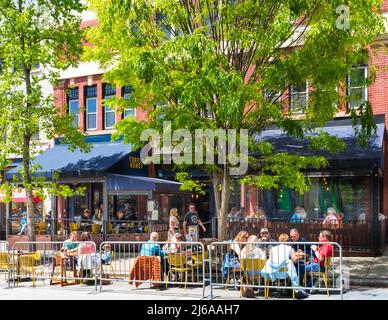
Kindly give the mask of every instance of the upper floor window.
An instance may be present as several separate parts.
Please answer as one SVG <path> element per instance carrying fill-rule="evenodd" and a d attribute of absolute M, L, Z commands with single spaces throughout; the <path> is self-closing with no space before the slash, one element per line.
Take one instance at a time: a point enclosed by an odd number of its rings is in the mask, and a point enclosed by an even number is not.
<path fill-rule="evenodd" d="M 135 108 L 125 107 L 123 114 L 123 116 L 124 118 L 129 117 L 135 117 Z M 133 87 L 128 85 L 123 87 L 123 97 L 127 99 L 129 99 L 131 94 L 133 91 Z"/>
<path fill-rule="evenodd" d="M 295 111 L 300 112 L 302 108 L 307 106 L 308 102 L 308 85 L 309 84 L 305 83 L 301 85 L 292 85 L 290 88 L 290 105 L 291 109 Z"/>
<path fill-rule="evenodd" d="M 367 66 L 360 66 L 352 69 L 349 74 L 347 78 L 347 94 L 350 99 L 348 103 L 348 108 L 357 108 L 365 102 L 367 101 L 367 87 L 366 83 L 367 77 Z"/>
<path fill-rule="evenodd" d="M 104 125 L 105 129 L 110 129 L 114 128 L 115 122 L 115 109 L 114 107 L 109 105 L 109 99 L 111 99 L 115 97 L 116 93 L 116 89 L 114 85 L 110 84 L 105 84 L 104 87 L 104 98 L 106 101 L 104 105 Z"/>
<path fill-rule="evenodd" d="M 77 88 L 72 88 L 69 90 L 68 99 L 68 110 L 69 114 L 74 114 L 73 126 L 76 127 L 78 127 L 79 123 L 79 89 Z"/>
<path fill-rule="evenodd" d="M 86 110 L 86 130 L 96 130 L 97 128 L 97 86 L 95 85 L 93 86 L 89 86 L 85 87 Z"/>

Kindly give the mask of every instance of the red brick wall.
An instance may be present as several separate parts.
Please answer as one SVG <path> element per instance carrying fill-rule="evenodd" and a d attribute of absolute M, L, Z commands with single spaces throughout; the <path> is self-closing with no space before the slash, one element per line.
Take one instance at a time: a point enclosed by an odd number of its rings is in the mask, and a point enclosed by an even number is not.
<path fill-rule="evenodd" d="M 80 77 L 71 79 L 73 85 L 70 84 L 70 79 L 67 79 L 60 83 L 54 90 L 54 104 L 58 110 L 66 110 L 67 102 L 66 89 L 72 87 L 79 87 L 79 106 L 80 110 L 79 119 L 79 126 L 81 131 L 85 132 L 85 121 L 84 90 L 85 86 L 88 86 L 88 76 Z M 102 74 L 90 76 L 92 79 L 90 85 L 97 85 L 97 130 L 87 131 L 91 134 L 104 134 L 114 132 L 111 129 L 107 130 L 104 129 L 104 111 L 102 103 L 103 95 L 103 87 Z M 136 112 L 136 119 L 141 120 L 145 120 L 147 117 L 147 111 L 137 107 Z M 116 87 L 116 97 L 122 97 L 122 91 L 121 87 Z M 122 119 L 122 112 L 116 112 L 116 122 Z"/>
<path fill-rule="evenodd" d="M 369 62 L 369 69 L 376 68 L 376 75 L 375 82 L 368 87 L 368 98 L 372 106 L 373 112 L 375 114 L 385 114 L 386 127 L 388 128 L 388 64 L 388 55 L 386 51 L 379 46 L 377 46 L 369 50 L 370 61 Z M 383 190 L 383 214 L 388 214 L 388 153 L 385 153 L 384 158 L 384 167 Z M 388 145 L 387 136 L 385 134 L 385 146 L 384 150 L 387 150 Z M 388 12 L 388 1 L 385 1 L 384 6 Z"/>

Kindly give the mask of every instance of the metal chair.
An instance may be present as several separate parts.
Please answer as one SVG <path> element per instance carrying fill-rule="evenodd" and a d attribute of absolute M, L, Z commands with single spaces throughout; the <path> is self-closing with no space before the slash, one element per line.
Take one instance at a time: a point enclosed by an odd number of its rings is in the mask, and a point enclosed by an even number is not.
<path fill-rule="evenodd" d="M 179 254 L 168 254 L 167 259 L 169 266 L 169 270 L 167 274 L 166 284 L 166 288 L 168 287 L 168 283 L 169 277 L 171 274 L 171 272 L 178 272 L 182 274 L 185 273 L 185 279 L 184 288 L 186 289 L 188 277 L 188 272 L 191 268 L 187 267 L 186 256 L 178 253 Z"/>

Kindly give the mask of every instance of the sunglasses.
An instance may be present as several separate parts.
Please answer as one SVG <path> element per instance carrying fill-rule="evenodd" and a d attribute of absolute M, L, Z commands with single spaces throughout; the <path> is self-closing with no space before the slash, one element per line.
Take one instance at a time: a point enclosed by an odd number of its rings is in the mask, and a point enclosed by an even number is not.
<path fill-rule="evenodd" d="M 269 232 L 261 232 L 260 234 L 262 235 L 269 234 Z"/>

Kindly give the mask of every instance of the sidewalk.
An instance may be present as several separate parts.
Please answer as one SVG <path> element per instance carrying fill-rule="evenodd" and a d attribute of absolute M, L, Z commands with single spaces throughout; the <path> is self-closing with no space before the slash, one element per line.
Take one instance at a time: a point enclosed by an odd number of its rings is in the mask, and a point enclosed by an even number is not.
<path fill-rule="evenodd" d="M 348 257 L 344 258 L 344 265 L 345 271 L 349 271 L 349 281 L 351 287 L 378 287 L 382 288 L 384 287 L 388 287 L 388 248 L 381 257 Z"/>

